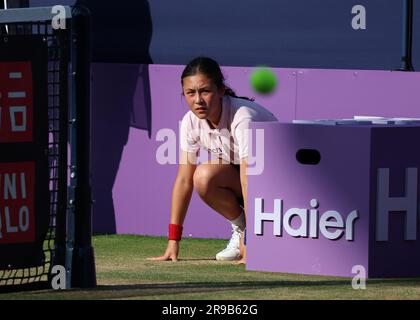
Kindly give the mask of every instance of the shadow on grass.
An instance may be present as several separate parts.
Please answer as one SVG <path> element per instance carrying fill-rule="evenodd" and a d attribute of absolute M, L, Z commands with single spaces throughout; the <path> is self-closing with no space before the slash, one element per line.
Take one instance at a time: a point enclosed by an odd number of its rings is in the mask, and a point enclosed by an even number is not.
<path fill-rule="evenodd" d="M 117 298 L 141 297 L 145 298 L 155 296 L 178 294 L 209 293 L 232 291 L 271 289 L 285 289 L 298 288 L 317 289 L 321 287 L 347 286 L 351 288 L 351 278 L 347 279 L 343 278 L 338 280 L 290 281 L 285 280 L 281 281 L 255 281 L 233 282 L 203 282 L 151 284 L 123 285 L 101 285 L 85 291 L 96 296 L 91 298 Z M 367 285 L 379 285 L 383 284 L 392 285 L 408 285 L 413 286 L 420 285 L 420 278 L 410 279 L 375 279 L 367 280 Z"/>
<path fill-rule="evenodd" d="M 214 258 L 181 258 L 183 259 L 178 259 L 178 261 L 183 262 L 187 262 L 196 261 L 200 262 L 201 261 L 205 262 L 212 261 L 218 261 Z"/>

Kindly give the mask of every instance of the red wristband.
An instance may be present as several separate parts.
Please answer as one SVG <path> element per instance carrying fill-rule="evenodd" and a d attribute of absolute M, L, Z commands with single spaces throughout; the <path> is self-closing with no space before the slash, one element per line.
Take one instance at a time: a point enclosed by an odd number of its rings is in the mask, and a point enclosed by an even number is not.
<path fill-rule="evenodd" d="M 180 241 L 182 237 L 183 226 L 175 224 L 170 224 L 169 227 L 169 235 L 168 239 L 171 240 Z"/>

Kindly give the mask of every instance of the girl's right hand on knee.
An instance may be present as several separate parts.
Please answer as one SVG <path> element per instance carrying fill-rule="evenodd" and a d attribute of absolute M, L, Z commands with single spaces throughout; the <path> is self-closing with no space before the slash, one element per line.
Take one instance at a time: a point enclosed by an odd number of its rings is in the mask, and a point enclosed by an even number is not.
<path fill-rule="evenodd" d="M 147 260 L 152 261 L 174 261 L 174 262 L 178 261 L 179 247 L 179 241 L 171 240 L 169 240 L 168 243 L 167 248 L 163 256 L 157 257 L 148 258 Z"/>

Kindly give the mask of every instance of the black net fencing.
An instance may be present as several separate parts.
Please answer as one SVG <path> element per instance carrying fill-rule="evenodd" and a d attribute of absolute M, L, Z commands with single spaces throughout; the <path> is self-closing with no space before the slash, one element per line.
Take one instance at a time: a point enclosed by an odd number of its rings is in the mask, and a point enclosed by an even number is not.
<path fill-rule="evenodd" d="M 51 287 L 52 271 L 55 265 L 66 266 L 66 272 L 71 272 L 74 229 L 68 234 L 69 209 L 74 214 L 75 207 L 67 204 L 75 202 L 68 193 L 71 183 L 71 174 L 77 166 L 71 159 L 71 127 L 75 120 L 68 114 L 76 94 L 72 96 L 74 71 L 72 64 L 73 47 L 71 8 L 65 7 L 65 20 L 59 25 L 53 25 L 54 11 L 50 8 L 0 10 L 0 147 L 1 151 L 0 156 L 0 291 L 46 288 Z M 74 228 L 74 220 L 69 222 Z"/>

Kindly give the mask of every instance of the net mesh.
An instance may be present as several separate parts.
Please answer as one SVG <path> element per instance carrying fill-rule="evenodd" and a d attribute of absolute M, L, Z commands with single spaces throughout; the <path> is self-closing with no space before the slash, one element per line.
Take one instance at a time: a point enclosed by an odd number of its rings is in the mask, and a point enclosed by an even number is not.
<path fill-rule="evenodd" d="M 51 25 L 51 21 L 43 21 L 45 22 L 15 23 L 0 26 L 0 36 L 10 37 L 24 35 L 42 36 L 48 44 L 48 125 L 49 191 L 50 195 L 49 210 L 49 228 L 43 244 L 45 258 L 43 266 L 19 269 L 0 270 L 0 292 L 14 290 L 21 288 L 36 288 L 49 287 L 52 267 L 56 264 L 63 264 L 63 245 L 65 241 L 65 223 L 67 192 L 68 160 L 67 155 L 68 101 L 69 35 L 68 30 L 54 30 Z"/>

